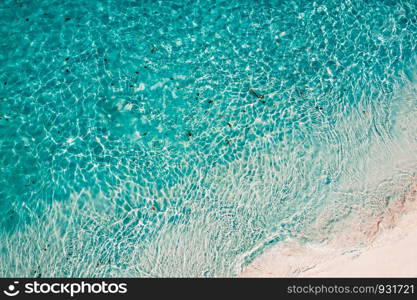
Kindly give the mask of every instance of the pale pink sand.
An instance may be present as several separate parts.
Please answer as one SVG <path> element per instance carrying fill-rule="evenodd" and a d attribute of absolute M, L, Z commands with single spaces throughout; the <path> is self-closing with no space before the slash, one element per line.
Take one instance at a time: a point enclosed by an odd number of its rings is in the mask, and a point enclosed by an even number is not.
<path fill-rule="evenodd" d="M 238 277 L 417 277 L 417 183 L 406 194 L 395 202 L 387 209 L 385 214 L 377 218 L 366 228 L 360 226 L 345 232 L 338 237 L 329 242 L 301 244 L 295 241 L 289 241 L 271 249 L 256 259 L 240 273 Z"/>

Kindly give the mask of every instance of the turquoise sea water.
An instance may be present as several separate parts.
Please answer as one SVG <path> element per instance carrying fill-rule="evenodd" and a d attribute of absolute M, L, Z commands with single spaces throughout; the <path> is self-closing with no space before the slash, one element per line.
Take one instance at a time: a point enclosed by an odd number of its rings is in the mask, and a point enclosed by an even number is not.
<path fill-rule="evenodd" d="M 332 236 L 335 225 L 364 209 L 378 213 L 402 190 L 392 190 L 393 185 L 405 187 L 414 175 L 417 149 L 416 131 L 417 95 L 416 90 L 417 0 L 245 1 L 141 1 L 137 0 L 41 1 L 0 1 L 0 276 L 20 277 L 149 276 L 232 276 L 268 245 L 294 237 Z"/>

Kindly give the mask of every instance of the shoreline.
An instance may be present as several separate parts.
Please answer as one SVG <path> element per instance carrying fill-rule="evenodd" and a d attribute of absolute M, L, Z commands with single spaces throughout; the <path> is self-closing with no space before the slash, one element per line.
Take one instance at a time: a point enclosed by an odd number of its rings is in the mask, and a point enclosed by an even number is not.
<path fill-rule="evenodd" d="M 417 277 L 417 180 L 405 193 L 386 208 L 384 214 L 376 217 L 366 225 L 355 224 L 355 230 L 346 230 L 332 240 L 324 242 L 309 242 L 303 244 L 294 240 L 284 242 L 267 250 L 239 272 L 238 277 Z"/>

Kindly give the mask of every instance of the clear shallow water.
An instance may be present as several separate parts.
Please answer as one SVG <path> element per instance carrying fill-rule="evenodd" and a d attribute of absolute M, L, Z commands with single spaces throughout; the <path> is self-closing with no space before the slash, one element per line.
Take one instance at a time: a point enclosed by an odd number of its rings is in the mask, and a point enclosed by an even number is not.
<path fill-rule="evenodd" d="M 391 190 L 392 183 L 405 184 L 413 176 L 415 141 L 415 50 L 417 42 L 417 3 L 413 1 L 190 1 L 21 1 L 5 1 L 0 4 L 1 69 L 0 104 L 0 225 L 0 275 L 5 276 L 229 276 L 269 244 L 307 233 L 330 235 L 335 225 L 365 207 L 378 212 L 395 196 Z M 266 97 L 261 99 L 249 94 L 250 87 Z"/>

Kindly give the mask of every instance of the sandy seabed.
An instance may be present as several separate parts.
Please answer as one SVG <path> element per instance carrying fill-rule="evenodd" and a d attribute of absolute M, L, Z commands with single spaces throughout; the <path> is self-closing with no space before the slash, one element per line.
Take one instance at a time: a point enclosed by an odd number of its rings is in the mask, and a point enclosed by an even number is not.
<path fill-rule="evenodd" d="M 300 243 L 296 241 L 287 241 L 268 250 L 241 271 L 238 277 L 417 277 L 417 182 L 406 193 L 387 208 L 384 214 L 376 218 L 365 227 L 353 224 L 339 236 L 327 242 L 317 243 Z"/>

